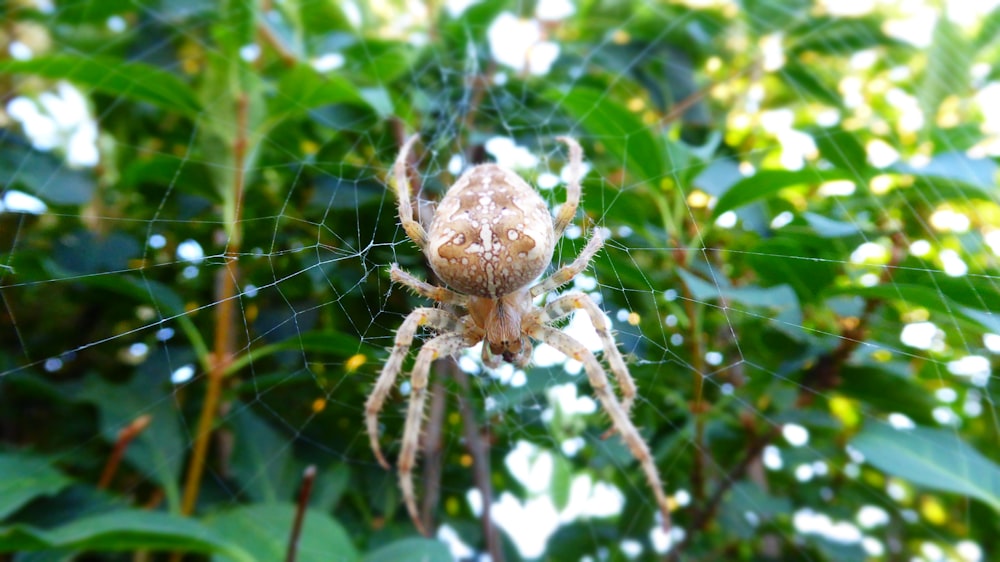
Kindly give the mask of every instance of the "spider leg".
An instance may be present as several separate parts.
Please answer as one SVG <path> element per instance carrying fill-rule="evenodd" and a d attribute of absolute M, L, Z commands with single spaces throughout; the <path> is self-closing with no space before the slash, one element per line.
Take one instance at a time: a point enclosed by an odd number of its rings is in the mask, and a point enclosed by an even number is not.
<path fill-rule="evenodd" d="M 390 269 L 390 277 L 392 281 L 406 286 L 419 295 L 437 302 L 447 304 L 451 304 L 466 307 L 470 299 L 465 295 L 455 292 L 444 287 L 436 286 L 420 280 L 403 270 L 397 264 L 393 263 Z"/>
<path fill-rule="evenodd" d="M 557 240 L 574 217 L 581 198 L 581 183 L 582 149 L 575 139 L 565 136 L 561 136 L 556 139 L 566 144 L 569 150 L 569 164 L 570 170 L 567 185 L 567 198 L 555 219 L 554 224 L 555 236 Z"/>
<path fill-rule="evenodd" d="M 582 363 L 594 392 L 611 419 L 612 423 L 645 473 L 647 482 L 653 493 L 662 516 L 663 531 L 669 532 L 671 523 L 670 511 L 661 480 L 648 446 L 613 393 L 609 390 L 607 374 L 593 354 L 580 343 L 564 333 L 550 326 L 534 322 L 528 325 L 526 331 L 531 337 L 547 343 L 572 358 Z"/>
<path fill-rule="evenodd" d="M 406 168 L 410 149 L 420 135 L 414 134 L 405 141 L 395 162 L 394 169 L 398 199 L 398 209 L 400 219 L 405 232 L 422 251 L 427 244 L 427 233 L 421 224 L 413 218 L 413 212 L 411 200 L 410 186 Z"/>
<path fill-rule="evenodd" d="M 595 229 L 592 233 L 590 240 L 574 261 L 568 265 L 562 267 L 532 287 L 529 292 L 532 298 L 553 290 L 567 283 L 586 268 L 590 261 L 603 245 L 604 239 L 599 230 Z"/>
<path fill-rule="evenodd" d="M 603 356 L 615 376 L 621 397 L 621 405 L 626 414 L 630 412 L 637 393 L 636 384 L 631 376 L 617 345 L 610 333 L 608 324 L 603 313 L 590 297 L 582 293 L 570 293 L 559 297 L 547 304 L 541 312 L 540 321 L 546 325 L 566 316 L 577 310 L 583 310 L 589 317 L 603 347 Z"/>
<path fill-rule="evenodd" d="M 411 385 L 410 402 L 407 413 L 398 465 L 400 486 L 408 513 L 421 534 L 429 536 L 420 519 L 416 504 L 412 475 L 413 468 L 415 464 L 424 412 L 424 404 L 427 393 L 427 386 L 430 366 L 434 360 L 452 355 L 470 344 L 464 332 L 449 332 L 438 336 L 429 341 L 421 348 L 411 375 Z"/>
<path fill-rule="evenodd" d="M 456 316 L 442 309 L 428 308 L 417 308 L 408 315 L 396 333 L 394 347 L 382 370 L 373 390 L 367 400 L 365 407 L 366 424 L 373 453 L 382 467 L 388 469 L 389 465 L 381 451 L 378 441 L 378 424 L 377 417 L 402 368 L 402 363 L 420 326 L 429 326 L 441 332 L 457 332 L 462 330 L 462 323 Z"/>

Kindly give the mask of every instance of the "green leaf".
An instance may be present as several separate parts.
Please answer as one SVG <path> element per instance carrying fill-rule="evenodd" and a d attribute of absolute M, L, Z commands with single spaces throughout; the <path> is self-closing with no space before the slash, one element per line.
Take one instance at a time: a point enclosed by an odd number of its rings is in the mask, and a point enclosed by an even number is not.
<path fill-rule="evenodd" d="M 918 423 L 933 423 L 932 410 L 938 405 L 931 391 L 921 385 L 911 376 L 900 374 L 874 366 L 844 366 L 841 371 L 841 382 L 837 387 L 837 392 L 867 404 L 884 413 L 898 412 L 906 415 Z M 892 392 L 886 392 L 890 387 Z"/>
<path fill-rule="evenodd" d="M 839 127 L 830 128 L 816 128 L 809 130 L 822 156 L 836 168 L 857 172 L 864 170 L 868 167 L 866 150 L 859 141 L 855 133 L 846 131 Z"/>
<path fill-rule="evenodd" d="M 1000 333 L 1000 319 L 986 311 L 979 310 L 959 304 L 933 288 L 924 286 L 895 283 L 889 285 L 878 285 L 870 287 L 849 287 L 839 290 L 838 293 L 855 295 L 867 298 L 875 298 L 890 301 L 902 301 L 914 306 L 922 307 L 944 318 L 960 320 L 970 327 L 994 333 Z"/>
<path fill-rule="evenodd" d="M 572 466 L 568 460 L 559 454 L 553 454 L 553 469 L 551 477 L 551 492 L 553 501 L 556 507 L 561 511 L 567 506 L 570 498 L 571 485 L 573 476 Z"/>
<path fill-rule="evenodd" d="M 685 270 L 678 268 L 678 273 L 684 281 L 695 299 L 704 301 L 724 299 L 741 303 L 747 306 L 771 308 L 779 310 L 797 306 L 797 297 L 788 285 L 779 285 L 772 287 L 763 287 L 751 285 L 739 287 L 731 287 L 723 282 L 715 283 L 704 280 Z"/>
<path fill-rule="evenodd" d="M 394 562 L 402 560 L 417 562 L 452 562 L 452 557 L 446 545 L 439 541 L 423 538 L 411 538 L 394 542 L 367 554 L 363 557 L 363 562 Z"/>
<path fill-rule="evenodd" d="M 351 82 L 337 75 L 322 75 L 306 64 L 300 64 L 283 74 L 269 103 L 268 111 L 271 121 L 302 114 L 312 109 L 335 104 L 349 104 L 369 108 L 370 106 L 362 94 Z"/>
<path fill-rule="evenodd" d="M 897 430 L 885 424 L 877 423 L 868 425 L 850 442 L 851 446 L 863 454 L 867 462 L 885 472 L 929 489 L 960 494 L 980 499 L 1000 513 L 1000 468 L 962 440 L 953 429 L 918 427 L 908 430 Z"/>
<path fill-rule="evenodd" d="M 52 530 L 44 530 L 25 525 L 17 525 L 0 528 L 0 552 L 10 552 L 54 549 L 52 548 L 97 551 L 162 550 L 209 553 L 225 553 L 230 560 L 241 562 L 256 562 L 256 558 L 195 520 L 157 512 L 124 509 L 78 520 Z"/>
<path fill-rule="evenodd" d="M 981 26 L 974 40 L 974 45 L 977 52 L 982 50 L 994 44 L 1000 37 L 1000 7 L 996 7 L 979 22 Z"/>
<path fill-rule="evenodd" d="M 990 158 L 972 158 L 963 152 L 946 152 L 936 155 L 924 166 L 916 167 L 906 163 L 900 163 L 892 167 L 895 172 L 914 176 L 918 180 L 910 190 L 917 190 L 920 200 L 927 202 L 931 202 L 953 198 L 962 199 L 977 198 L 995 202 L 1000 200 L 996 188 L 997 164 Z"/>
<path fill-rule="evenodd" d="M 114 443 L 120 430 L 130 424 L 139 416 L 147 415 L 151 417 L 148 427 L 138 435 L 125 451 L 125 458 L 133 466 L 162 486 L 169 506 L 174 510 L 180 510 L 180 491 L 177 483 L 183 465 L 185 445 L 176 408 L 167 386 L 166 375 L 161 375 L 160 380 L 138 373 L 128 384 L 110 384 L 97 375 L 90 375 L 84 380 L 82 390 L 75 393 L 75 399 L 95 404 L 100 413 L 102 433 L 106 441 Z M 163 366 L 161 373 L 167 373 L 172 361 L 183 360 L 177 353 L 170 356 L 162 352 L 152 354 L 143 366 L 146 371 L 151 364 Z"/>
<path fill-rule="evenodd" d="M 578 87 L 566 92 L 551 90 L 545 96 L 579 121 L 581 126 L 613 155 L 614 159 L 625 163 L 625 167 L 639 179 L 657 182 L 664 177 L 665 148 L 655 132 L 656 126 L 644 125 L 637 114 L 618 104 L 608 92 L 584 87 Z"/>
<path fill-rule="evenodd" d="M 793 508 L 789 498 L 772 496 L 758 485 L 752 482 L 740 481 L 734 485 L 727 495 L 720 512 L 720 523 L 743 540 L 749 540 L 756 534 L 758 525 L 750 523 L 747 519 L 747 514 L 753 514 L 758 520 L 758 524 L 767 522 L 790 512 Z"/>
<path fill-rule="evenodd" d="M 343 76 L 350 76 L 354 83 L 377 84 L 390 84 L 410 70 L 413 61 L 419 51 L 411 44 L 392 40 L 384 40 L 372 37 L 367 37 L 361 41 L 356 41 L 342 50 L 345 61 L 344 67 L 338 70 Z"/>
<path fill-rule="evenodd" d="M 118 58 L 92 55 L 81 56 L 59 54 L 39 57 L 27 60 L 10 60 L 0 61 L 0 74 L 31 74 L 58 80 L 67 80 L 84 87 L 135 101 L 149 103 L 169 111 L 177 111 L 189 117 L 197 117 L 201 111 L 201 106 L 191 88 L 175 75 L 143 63 L 124 61 Z"/>
<path fill-rule="evenodd" d="M 843 99 L 837 91 L 836 87 L 823 83 L 817 70 L 806 65 L 791 61 L 780 70 L 780 75 L 797 95 L 809 94 L 817 100 L 828 105 L 839 108 L 843 106 Z"/>
<path fill-rule="evenodd" d="M 744 9 L 742 12 L 755 32 L 761 35 L 775 31 L 787 29 L 803 17 L 812 3 L 811 0 L 740 0 Z"/>
<path fill-rule="evenodd" d="M 802 215 L 809 225 L 820 237 L 827 238 L 837 238 L 855 235 L 860 232 L 859 226 L 853 223 L 834 220 L 816 213 L 804 212 Z"/>
<path fill-rule="evenodd" d="M 821 296 L 825 288 L 835 281 L 837 273 L 842 269 L 839 263 L 842 254 L 838 253 L 836 244 L 827 239 L 809 235 L 808 232 L 794 233 L 788 230 L 791 226 L 786 226 L 779 235 L 764 239 L 750 248 L 751 252 L 746 257 L 748 263 L 757 273 L 760 283 L 768 286 L 783 284 L 789 284 L 803 301 L 814 301 Z"/>
<path fill-rule="evenodd" d="M 228 372 L 236 372 L 252 362 L 282 351 L 294 351 L 324 353 L 334 357 L 341 357 L 346 358 L 358 353 L 364 353 L 370 357 L 378 353 L 377 348 L 364 343 L 356 337 L 344 333 L 327 330 L 314 330 L 271 344 L 254 349 L 250 352 L 243 355 L 231 364 Z"/>
<path fill-rule="evenodd" d="M 289 437 L 278 432 L 245 404 L 237 402 L 233 406 L 229 421 L 234 430 L 234 450 L 231 462 L 233 476 L 242 483 L 245 493 L 256 501 L 275 502 L 290 500 L 301 478 L 301 467 L 292 458 Z"/>
<path fill-rule="evenodd" d="M 207 517 L 204 524 L 222 538 L 254 554 L 255 559 L 262 562 L 281 560 L 285 559 L 296 510 L 295 505 L 267 503 L 240 507 Z M 306 509 L 297 549 L 296 560 L 302 562 L 354 562 L 360 559 L 350 537 L 341 525 L 327 514 L 316 510 Z M 236 561 L 229 553 L 220 552 L 212 560 L 216 562 Z"/>
<path fill-rule="evenodd" d="M 856 175 L 841 169 L 822 170 L 814 168 L 807 168 L 799 171 L 777 170 L 772 169 L 759 171 L 753 175 L 743 179 L 733 185 L 719 198 L 713 211 L 713 219 L 727 211 L 739 208 L 753 202 L 772 197 L 785 188 L 800 186 L 814 186 L 827 181 L 847 179 L 856 180 Z"/>
<path fill-rule="evenodd" d="M 927 62 L 917 92 L 917 96 L 920 107 L 927 121 L 935 122 L 941 102 L 948 96 L 956 92 L 964 92 L 968 89 L 970 77 L 970 68 L 975 52 L 957 24 L 947 17 L 938 17 L 930 46 L 926 51 Z"/>
<path fill-rule="evenodd" d="M 47 496 L 57 493 L 72 482 L 53 467 L 45 459 L 24 453 L 0 454 L 0 521 L 37 496 Z"/>
<path fill-rule="evenodd" d="M 82 205 L 92 200 L 95 184 L 92 172 L 88 170 L 70 168 L 59 158 L 50 153 L 43 153 L 28 146 L 27 141 L 14 134 L 6 133 L 0 139 L 0 183 L 4 188 L 21 187 L 49 203 L 61 205 Z"/>
<path fill-rule="evenodd" d="M 852 53 L 880 46 L 908 46 L 908 44 L 885 33 L 882 19 L 875 17 L 848 18 L 840 17 L 819 17 L 807 19 L 788 32 L 787 50 L 793 59 L 806 52 L 814 52 L 839 58 L 845 53 Z"/>

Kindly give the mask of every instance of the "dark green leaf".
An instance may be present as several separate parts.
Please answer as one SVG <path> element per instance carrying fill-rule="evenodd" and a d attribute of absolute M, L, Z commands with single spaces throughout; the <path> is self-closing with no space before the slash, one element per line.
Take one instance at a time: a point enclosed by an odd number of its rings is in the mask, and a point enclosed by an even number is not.
<path fill-rule="evenodd" d="M 0 135 L 0 184 L 6 188 L 21 188 L 50 203 L 61 205 L 79 205 L 87 203 L 92 199 L 95 186 L 93 175 L 90 170 L 70 168 L 62 161 L 51 153 L 44 153 L 29 147 L 26 140 L 12 135 Z"/>
<path fill-rule="evenodd" d="M 263 503 L 233 509 L 206 518 L 205 525 L 218 536 L 233 544 L 239 544 L 240 548 L 253 553 L 254 559 L 261 562 L 284 560 L 296 510 L 295 505 Z M 305 512 L 295 560 L 303 562 L 355 562 L 360 558 L 345 529 L 326 513 L 310 509 Z M 237 562 L 230 552 L 219 552 L 212 558 L 217 562 Z"/>
<path fill-rule="evenodd" d="M 836 168 L 858 173 L 868 168 L 866 150 L 853 132 L 846 131 L 838 127 L 822 129 L 817 128 L 809 130 L 822 156 Z"/>
<path fill-rule="evenodd" d="M 0 521 L 35 497 L 55 494 L 71 483 L 70 479 L 64 476 L 45 459 L 25 453 L 6 453 L 0 455 L 0 492 Z"/>
<path fill-rule="evenodd" d="M 917 382 L 914 378 L 900 375 L 874 366 L 847 366 L 842 369 L 840 375 L 841 382 L 837 387 L 837 391 L 849 397 L 860 401 L 884 413 L 900 412 L 906 415 L 918 423 L 933 423 L 932 411 L 938 404 L 932 392 Z M 886 392 L 886 388 L 891 388 L 893 392 Z"/>
<path fill-rule="evenodd" d="M 807 168 L 799 171 L 777 170 L 762 170 L 732 185 L 728 191 L 719 198 L 713 211 L 713 217 L 717 217 L 726 211 L 736 209 L 753 202 L 772 197 L 785 188 L 800 186 L 815 186 L 827 181 L 847 179 L 856 180 L 856 176 L 848 171 L 839 169 L 825 170 L 814 168 Z"/>
<path fill-rule="evenodd" d="M 365 107 L 370 107 L 360 91 L 346 79 L 334 74 L 322 75 L 306 64 L 300 64 L 283 74 L 270 101 L 268 111 L 270 120 L 274 121 L 299 114 L 303 114 L 312 109 L 335 104 L 349 104 Z"/>
<path fill-rule="evenodd" d="M 943 294 L 931 287 L 894 283 L 890 285 L 878 285 L 870 287 L 848 287 L 837 291 L 842 294 L 851 294 L 863 297 L 905 302 L 913 306 L 922 307 L 938 315 L 943 319 L 958 319 L 973 328 L 994 333 L 1000 333 L 1000 319 L 988 312 L 961 305 L 953 301 Z"/>
<path fill-rule="evenodd" d="M 797 95 L 805 97 L 811 96 L 818 101 L 834 107 L 842 107 L 843 99 L 837 91 L 835 85 L 829 85 L 821 81 L 820 74 L 817 73 L 818 69 L 794 62 L 790 62 L 781 69 L 779 74 L 793 90 Z"/>
<path fill-rule="evenodd" d="M 210 553 L 214 552 L 225 553 L 230 560 L 241 562 L 255 562 L 259 560 L 200 523 L 192 519 L 156 512 L 123 509 L 91 517 L 83 518 L 52 530 L 44 530 L 24 525 L 17 525 L 0 528 L 0 552 L 6 552 L 51 549 L 55 548 L 97 551 L 161 550 Z"/>
<path fill-rule="evenodd" d="M 177 111 L 189 117 L 197 117 L 201 111 L 201 106 L 191 88 L 176 76 L 152 66 L 135 62 L 127 62 L 117 58 L 91 55 L 83 56 L 58 54 L 39 57 L 28 60 L 0 60 L 0 74 L 32 74 L 52 79 L 67 80 L 90 89 L 136 101 L 149 103 L 168 111 Z"/>
<path fill-rule="evenodd" d="M 413 538 L 397 541 L 367 554 L 363 557 L 363 562 L 394 562 L 402 560 L 417 562 L 451 562 L 453 558 L 446 545 L 439 541 L 421 538 Z"/>
<path fill-rule="evenodd" d="M 273 502 L 290 501 L 300 482 L 302 469 L 301 463 L 296 463 L 291 454 L 289 436 L 278 432 L 256 414 L 246 405 L 238 402 L 233 404 L 229 421 L 234 431 L 234 452 L 232 460 L 232 474 L 242 485 L 243 490 L 256 501 Z"/>
<path fill-rule="evenodd" d="M 683 269 L 677 269 L 678 273 L 696 300 L 710 302 L 720 301 L 731 307 L 735 303 L 754 308 L 765 308 L 771 310 L 771 319 L 778 328 L 785 331 L 794 337 L 800 337 L 799 331 L 802 321 L 802 313 L 797 296 L 789 285 L 778 285 L 766 288 L 752 285 L 737 287 L 729 286 L 727 280 L 717 278 L 715 283 L 707 281 Z"/>
<path fill-rule="evenodd" d="M 149 425 L 133 441 L 125 451 L 125 459 L 162 487 L 168 503 L 173 509 L 180 509 L 180 494 L 178 482 L 184 457 L 185 443 L 168 381 L 170 362 L 180 360 L 180 356 L 166 357 L 161 351 L 148 359 L 146 363 L 157 364 L 157 355 L 162 361 L 158 379 L 151 376 L 136 376 L 127 384 L 112 384 L 95 375 L 88 376 L 84 381 L 82 389 L 74 395 L 79 400 L 92 403 L 100 410 L 102 432 L 106 441 L 114 443 L 120 431 L 141 416 L 150 416 Z"/>

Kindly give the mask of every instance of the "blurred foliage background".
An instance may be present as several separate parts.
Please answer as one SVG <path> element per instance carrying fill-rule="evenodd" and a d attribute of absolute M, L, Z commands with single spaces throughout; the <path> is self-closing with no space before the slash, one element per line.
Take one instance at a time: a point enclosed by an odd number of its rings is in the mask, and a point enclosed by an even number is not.
<path fill-rule="evenodd" d="M 21 562 L 68 560 L 286 560 L 304 469 L 316 467 L 296 557 L 300 560 L 647 560 L 991 560 L 997 555 L 1000 478 L 993 370 L 1000 350 L 998 139 L 1000 12 L 981 2 L 842 2 L 810 0 L 448 2 L 288 0 L 7 0 L 0 3 L 0 180 L 0 559 Z M 417 478 L 424 519 L 437 538 L 420 538 L 403 509 L 394 476 L 374 463 L 362 424 L 363 404 L 405 313 L 423 302 L 388 283 L 390 262 L 426 278 L 425 261 L 398 226 L 389 170 L 403 138 L 414 131 L 423 138 L 412 164 L 427 212 L 465 165 L 494 159 L 519 170 L 554 207 L 563 200 L 561 133 L 580 139 L 588 164 L 582 208 L 556 259 L 572 260 L 590 227 L 608 228 L 612 238 L 577 287 L 601 298 L 641 392 L 633 419 L 650 444 L 674 506 L 674 530 L 665 536 L 638 468 L 617 438 L 600 439 L 607 425 L 576 365 L 537 365 L 520 372 L 481 373 L 474 356 L 438 364 Z M 382 414 L 382 444 L 395 456 L 405 408 L 405 382 Z M 498 529 L 481 521 L 483 496 L 507 512 Z M 585 512 L 601 488 L 612 498 L 607 513 Z"/>

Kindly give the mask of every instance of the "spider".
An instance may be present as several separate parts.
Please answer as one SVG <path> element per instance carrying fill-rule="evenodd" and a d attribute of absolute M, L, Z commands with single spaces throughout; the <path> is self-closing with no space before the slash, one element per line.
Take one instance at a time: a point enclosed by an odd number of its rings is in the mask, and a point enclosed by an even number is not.
<path fill-rule="evenodd" d="M 546 343 L 581 363 L 592 387 L 612 423 L 612 431 L 619 434 L 641 466 L 662 515 L 663 528 L 669 531 L 670 515 L 661 480 L 648 447 L 628 415 L 638 391 L 599 306 L 584 293 L 562 294 L 540 307 L 533 304 L 535 298 L 561 287 L 583 271 L 605 242 L 596 228 L 578 258 L 534 284 L 552 260 L 555 244 L 574 217 L 581 197 L 582 148 L 572 137 L 556 137 L 569 148 L 569 177 L 566 201 L 553 219 L 543 198 L 517 174 L 496 164 L 477 165 L 464 173 L 442 198 L 427 230 L 414 219 L 406 167 L 409 151 L 419 136 L 413 135 L 404 143 L 394 165 L 399 217 L 407 236 L 422 250 L 436 276 L 450 288 L 435 286 L 418 279 L 392 264 L 389 277 L 424 297 L 458 312 L 428 307 L 416 308 L 406 317 L 396 334 L 393 348 L 365 405 L 366 423 L 374 456 L 385 469 L 390 468 L 379 446 L 377 417 L 402 368 L 403 363 L 419 327 L 431 328 L 437 335 L 422 345 L 410 376 L 411 388 L 398 463 L 400 486 L 408 513 L 421 534 L 427 534 L 417 512 L 412 475 L 417 453 L 431 362 L 483 342 L 482 360 L 491 369 L 504 361 L 523 366 L 530 361 L 533 340 Z M 620 400 L 610 388 L 608 375 L 596 357 L 583 344 L 551 325 L 579 309 L 588 315 L 602 343 L 603 356 L 615 378 L 621 396 Z"/>

